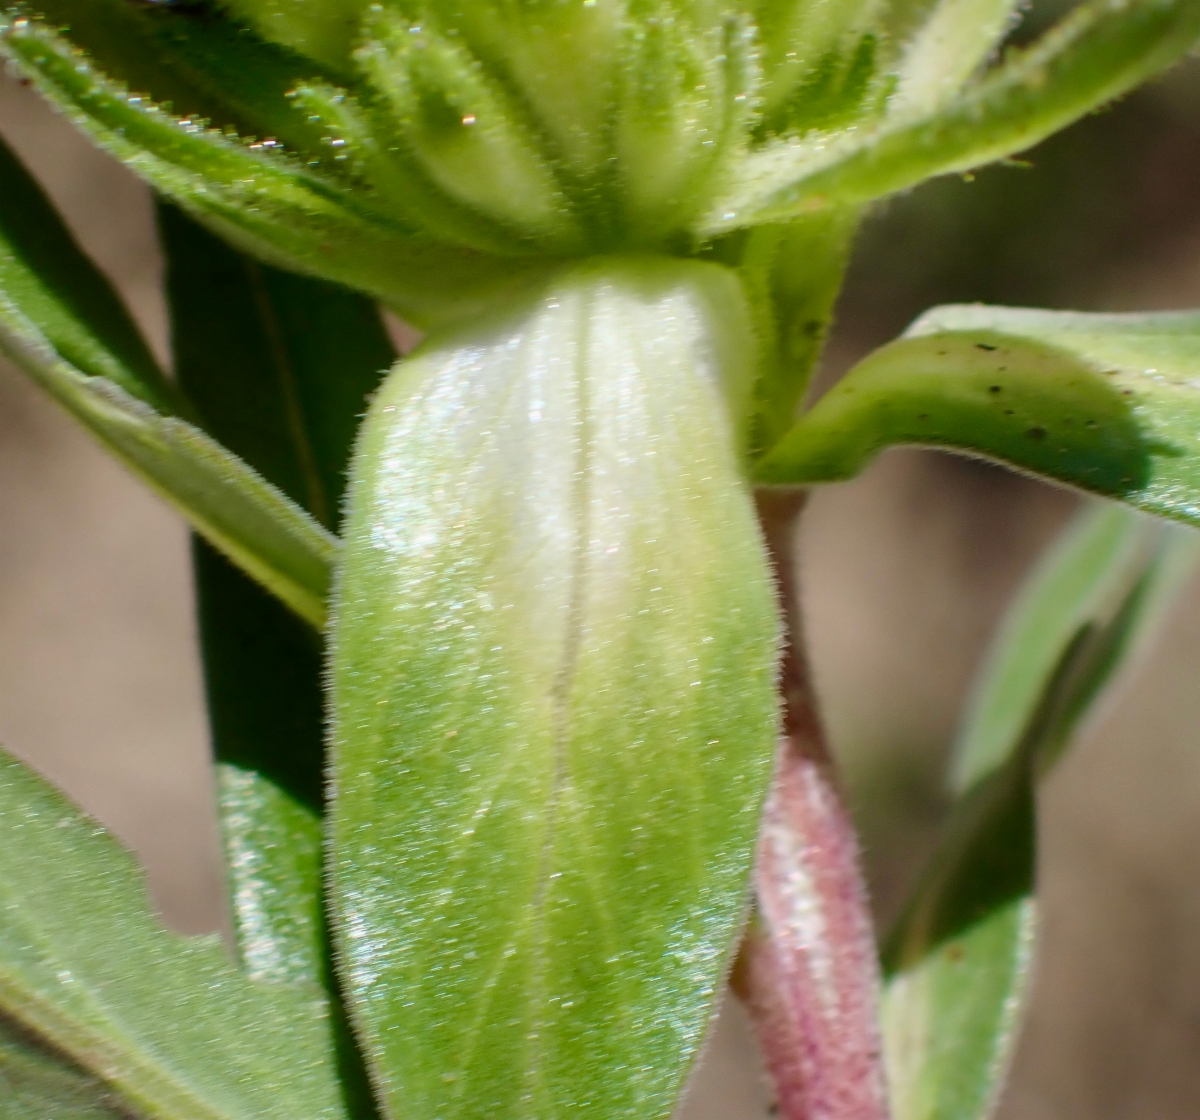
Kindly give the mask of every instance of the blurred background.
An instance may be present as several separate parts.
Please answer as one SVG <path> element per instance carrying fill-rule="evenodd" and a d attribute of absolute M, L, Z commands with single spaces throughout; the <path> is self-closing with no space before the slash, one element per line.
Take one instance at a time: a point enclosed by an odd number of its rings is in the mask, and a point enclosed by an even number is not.
<path fill-rule="evenodd" d="M 166 921 L 190 933 L 221 928 L 224 921 L 185 526 L 11 368 L 0 361 L 0 742 L 41 770 L 139 852 Z M 1041 860 L 1043 928 L 1035 995 L 1001 1116 L 1006 1120 L 1192 1120 L 1200 1111 L 1200 759 L 1200 586 L 1192 586 L 1170 619 L 1161 640 L 1044 788 Z M 1027 567 L 1075 506 L 1073 495 L 988 465 L 938 453 L 889 452 L 858 480 L 818 491 L 803 526 L 802 556 L 808 628 L 820 697 L 860 826 L 877 912 L 887 921 L 920 868 L 944 813 L 943 770 L 965 695 L 995 625 Z M 928 185 L 879 209 L 862 234 L 821 378 L 823 386 L 933 303 L 974 300 L 1088 310 L 1200 307 L 1200 65 L 1192 64 L 1067 131 L 1017 163 Z M 164 364 L 166 323 L 149 195 L 129 174 L 93 150 L 23 88 L 0 78 L 0 130 L 44 184 L 85 248 L 118 285 Z M 771 1103 L 743 1018 L 730 1006 L 684 1108 L 687 1120 L 760 1120 Z"/>

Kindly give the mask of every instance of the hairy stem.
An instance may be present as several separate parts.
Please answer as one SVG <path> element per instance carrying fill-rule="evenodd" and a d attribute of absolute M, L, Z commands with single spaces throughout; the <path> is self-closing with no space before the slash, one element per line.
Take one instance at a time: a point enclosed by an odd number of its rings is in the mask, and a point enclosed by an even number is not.
<path fill-rule="evenodd" d="M 774 569 L 785 630 L 780 677 L 784 719 L 775 781 L 766 806 L 755 873 L 756 910 L 742 948 L 734 984 L 751 1011 L 784 1120 L 885 1120 L 888 1113 L 877 1016 L 880 983 L 874 936 L 854 830 L 841 796 L 816 705 L 803 645 L 793 544 L 807 492 L 771 490 L 757 493 L 759 518 Z"/>

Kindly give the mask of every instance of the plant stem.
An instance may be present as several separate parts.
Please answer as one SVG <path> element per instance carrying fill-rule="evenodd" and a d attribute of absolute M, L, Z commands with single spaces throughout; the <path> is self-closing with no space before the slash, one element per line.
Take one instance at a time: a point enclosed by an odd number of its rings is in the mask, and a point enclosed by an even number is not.
<path fill-rule="evenodd" d="M 785 630 L 781 659 L 782 734 L 774 784 L 766 805 L 755 874 L 756 911 L 744 940 L 734 984 L 752 1013 L 784 1120 L 885 1120 L 888 1114 L 877 1013 L 880 983 L 875 941 L 854 829 L 841 795 L 817 708 L 803 644 L 794 545 L 798 520 L 808 494 L 801 490 L 762 490 L 756 496 L 760 522 L 774 569 Z"/>

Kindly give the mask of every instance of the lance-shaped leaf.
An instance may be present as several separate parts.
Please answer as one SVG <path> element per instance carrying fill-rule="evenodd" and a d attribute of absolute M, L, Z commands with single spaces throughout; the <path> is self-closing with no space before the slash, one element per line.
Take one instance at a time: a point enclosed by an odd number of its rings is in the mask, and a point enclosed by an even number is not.
<path fill-rule="evenodd" d="M 364 298 L 331 285 L 264 267 L 226 246 L 172 207 L 160 210 L 176 375 L 212 434 L 331 530 L 336 529 L 350 446 L 369 395 L 396 357 L 374 306 Z M 311 630 L 209 548 L 198 546 L 195 558 L 201 638 L 234 922 L 242 961 L 254 978 L 319 980 L 325 971 L 320 890 L 323 730 L 319 640 Z"/>
<path fill-rule="evenodd" d="M 116 1101 L 119 1113 L 151 1120 L 337 1120 L 344 1115 L 321 991 L 308 985 L 253 984 L 229 963 L 217 938 L 188 939 L 163 931 L 149 907 L 142 878 L 132 859 L 101 829 L 23 765 L 0 752 L 0 906 L 0 1017 L 7 1023 L 0 1049 L 0 1084 L 17 1061 L 24 1067 L 27 1084 L 35 1065 L 48 1077 L 46 1055 L 32 1052 L 24 1039 L 64 1056 L 78 1071 L 63 1077 L 81 1091 L 88 1075 L 107 1090 L 95 1105 Z"/>
<path fill-rule="evenodd" d="M 932 311 L 918 319 L 904 337 L 869 356 L 823 397 L 759 466 L 759 478 L 766 483 L 811 483 L 852 477 L 882 448 L 898 443 L 945 447 L 981 455 L 1108 497 L 1119 498 L 1146 511 L 1200 525 L 1200 313 L 1086 314 L 954 305 Z"/>
<path fill-rule="evenodd" d="M 473 315 L 497 297 L 524 285 L 540 268 L 535 262 L 506 260 L 416 237 L 410 222 L 376 205 L 378 193 L 360 185 L 355 190 L 311 160 L 286 153 L 272 136 L 252 144 L 194 117 L 179 117 L 141 91 L 112 78 L 66 37 L 13 8 L 0 15 L 0 53 L 95 142 L 156 188 L 230 241 L 270 263 L 344 283 L 379 298 L 422 327 Z M 186 88 L 184 104 L 211 105 L 208 90 Z M 321 122 L 332 141 L 348 142 L 345 136 Z M 186 79 L 186 67 L 177 78 L 177 85 Z"/>
<path fill-rule="evenodd" d="M 398 366 L 373 402 L 356 451 L 334 628 L 334 904 L 341 957 L 355 1021 L 392 1117 L 546 1120 L 570 1111 L 643 1120 L 667 1116 L 706 1031 L 744 912 L 755 838 L 778 732 L 774 683 L 778 627 L 767 563 L 740 466 L 736 434 L 754 358 L 749 317 L 734 273 L 714 265 L 632 259 L 566 270 L 539 297 L 454 336 L 431 341 Z"/>
<path fill-rule="evenodd" d="M 321 626 L 337 540 L 291 501 L 187 418 L 188 408 L 172 385 L 163 378 L 114 291 L 72 240 L 48 201 L 5 147 L 0 149 L 0 349 L 90 430 L 123 461 L 180 509 L 200 533 L 308 621 Z"/>
<path fill-rule="evenodd" d="M 1035 877 L 1035 783 L 1068 744 L 1072 734 L 1137 646 L 1144 641 L 1200 555 L 1200 539 L 1186 529 L 1162 530 L 1121 507 L 1101 506 L 1084 512 L 1037 570 L 1014 605 L 986 667 L 956 752 L 955 771 L 962 791 L 941 844 L 884 954 L 890 975 L 883 1004 L 885 1047 L 896 1120 L 980 1120 L 989 1115 L 1003 1082 L 1028 988 L 1036 928 Z"/>
<path fill-rule="evenodd" d="M 823 206 L 863 203 L 914 185 L 934 175 L 968 170 L 1026 149 L 1099 106 L 1119 96 L 1181 59 L 1200 39 L 1200 7 L 1192 0 L 1088 0 L 1029 49 L 1015 54 L 976 85 L 934 112 L 914 118 L 903 112 L 889 113 L 875 129 L 858 125 L 843 132 L 768 144 L 747 161 L 730 193 L 714 207 L 704 227 L 707 234 L 779 220 Z"/>

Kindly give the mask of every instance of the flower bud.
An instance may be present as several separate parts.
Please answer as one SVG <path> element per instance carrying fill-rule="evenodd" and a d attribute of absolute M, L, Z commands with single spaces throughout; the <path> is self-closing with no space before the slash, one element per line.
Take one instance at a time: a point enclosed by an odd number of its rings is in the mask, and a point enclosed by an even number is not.
<path fill-rule="evenodd" d="M 616 125 L 616 147 L 628 220 L 635 232 L 652 234 L 678 216 L 703 205 L 708 196 L 704 188 L 726 152 L 739 144 L 742 121 L 749 116 L 754 76 L 751 37 L 745 25 L 733 17 L 699 28 L 679 15 L 673 6 L 665 2 L 643 5 L 647 10 L 629 27 Z"/>
<path fill-rule="evenodd" d="M 399 158 L 413 159 L 423 173 L 453 199 L 536 242 L 547 243 L 562 252 L 575 247 L 574 221 L 552 170 L 513 103 L 476 60 L 451 38 L 387 12 L 370 21 L 370 39 L 356 54 L 356 61 L 385 101 L 394 125 Z"/>

